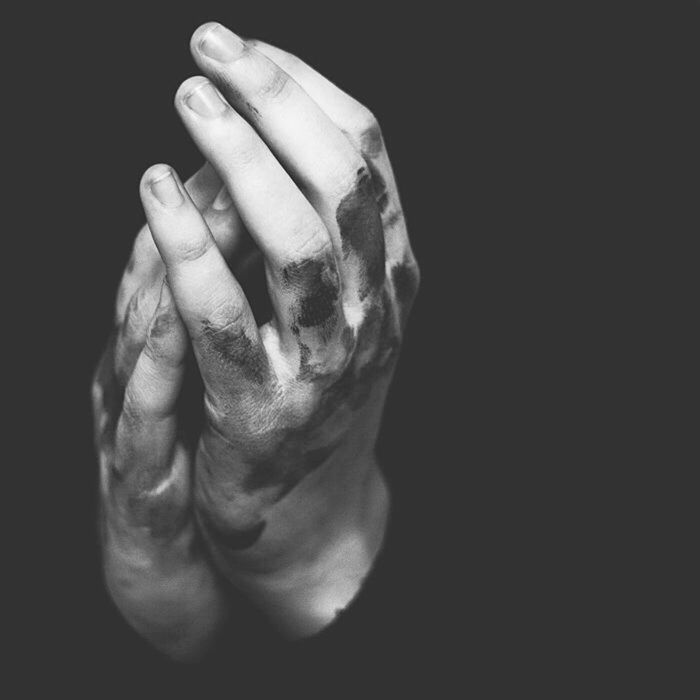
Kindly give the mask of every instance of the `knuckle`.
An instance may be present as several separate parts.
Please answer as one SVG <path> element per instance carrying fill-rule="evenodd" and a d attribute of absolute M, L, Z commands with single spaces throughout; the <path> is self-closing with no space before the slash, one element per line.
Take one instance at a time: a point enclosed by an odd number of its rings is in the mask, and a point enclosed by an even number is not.
<path fill-rule="evenodd" d="M 348 161 L 337 175 L 334 189 L 336 196 L 342 199 L 350 195 L 366 194 L 371 200 L 375 199 L 371 193 L 371 184 L 372 180 L 370 172 L 364 159 L 357 153 L 357 158 Z"/>
<path fill-rule="evenodd" d="M 240 303 L 231 300 L 227 300 L 215 304 L 210 312 L 206 323 L 206 334 L 211 337 L 214 337 L 229 333 L 234 329 L 238 328 L 242 325 L 244 314 L 244 306 Z"/>
<path fill-rule="evenodd" d="M 132 322 L 139 314 L 139 310 L 142 305 L 144 295 L 144 291 L 142 287 L 140 287 L 133 291 L 127 304 L 124 319 L 125 323 Z"/>
<path fill-rule="evenodd" d="M 157 366 L 175 368 L 180 366 L 184 363 L 184 359 L 178 356 L 174 356 L 170 349 L 165 335 L 160 336 L 154 335 L 149 333 L 143 348 L 143 352 L 153 366 Z"/>
<path fill-rule="evenodd" d="M 146 287 L 139 287 L 134 291 L 126 307 L 121 325 L 120 340 L 130 342 L 138 342 L 142 341 L 144 332 L 148 324 L 148 316 L 151 309 L 148 303 L 149 291 Z"/>
<path fill-rule="evenodd" d="M 200 259 L 209 252 L 212 246 L 212 242 L 208 236 L 194 239 L 188 239 L 177 243 L 177 259 L 184 262 L 194 262 Z"/>
<path fill-rule="evenodd" d="M 280 68 L 274 63 L 261 80 L 257 92 L 259 97 L 265 100 L 277 100 L 284 99 L 291 91 L 292 85 L 292 81 L 288 73 Z"/>
<path fill-rule="evenodd" d="M 379 156 L 384 150 L 384 142 L 382 132 L 379 124 L 373 113 L 365 107 L 361 107 L 358 112 L 355 118 L 355 134 L 359 144 L 362 154 L 366 157 L 371 158 Z"/>
<path fill-rule="evenodd" d="M 289 259 L 284 261 L 284 265 L 311 258 L 325 261 L 332 253 L 332 245 L 330 237 L 323 223 L 316 217 L 305 217 L 294 226 L 290 240 L 294 242 L 290 246 Z"/>

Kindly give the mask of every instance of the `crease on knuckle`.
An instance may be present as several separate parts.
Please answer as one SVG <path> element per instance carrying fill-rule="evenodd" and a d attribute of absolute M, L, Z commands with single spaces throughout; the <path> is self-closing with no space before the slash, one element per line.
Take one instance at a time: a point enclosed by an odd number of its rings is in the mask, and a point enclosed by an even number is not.
<path fill-rule="evenodd" d="M 178 243 L 176 247 L 179 261 L 184 262 L 196 262 L 206 255 L 212 247 L 212 241 L 209 236 L 203 237 L 196 240 L 189 239 Z"/>
<path fill-rule="evenodd" d="M 259 85 L 257 91 L 257 96 L 264 100 L 284 100 L 292 91 L 292 80 L 288 73 L 274 64 L 274 67 L 270 68 Z"/>
<path fill-rule="evenodd" d="M 143 350 L 144 355 L 148 358 L 152 365 L 156 367 L 175 369 L 182 367 L 185 362 L 185 357 L 174 354 L 171 350 L 167 338 L 163 337 L 155 337 L 149 334 L 144 345 Z"/>
<path fill-rule="evenodd" d="M 212 334 L 224 333 L 235 327 L 237 328 L 241 327 L 244 317 L 244 305 L 236 300 L 227 299 L 214 303 L 208 317 L 207 322 L 207 328 L 211 329 Z"/>
<path fill-rule="evenodd" d="M 298 262 L 301 260 L 314 259 L 324 260 L 333 253 L 333 248 L 330 237 L 321 222 L 314 222 L 307 224 L 302 222 L 295 227 L 295 231 L 289 239 L 293 242 L 290 253 L 283 262 L 286 264 Z"/>

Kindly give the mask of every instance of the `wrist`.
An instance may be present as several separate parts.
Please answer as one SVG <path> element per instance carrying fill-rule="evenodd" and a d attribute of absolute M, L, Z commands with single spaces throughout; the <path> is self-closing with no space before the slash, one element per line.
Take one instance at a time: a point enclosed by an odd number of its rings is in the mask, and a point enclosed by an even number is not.
<path fill-rule="evenodd" d="M 312 543 L 288 558 L 283 565 L 251 570 L 241 567 L 229 568 L 231 581 L 248 595 L 286 636 L 297 638 L 311 635 L 331 624 L 337 615 L 351 603 L 359 592 L 377 557 L 382 545 L 388 519 L 390 500 L 388 488 L 375 459 L 371 457 L 361 465 L 356 465 L 353 471 L 362 473 L 362 479 L 347 500 L 346 507 L 335 511 L 342 514 L 331 521 L 318 522 L 311 537 Z"/>

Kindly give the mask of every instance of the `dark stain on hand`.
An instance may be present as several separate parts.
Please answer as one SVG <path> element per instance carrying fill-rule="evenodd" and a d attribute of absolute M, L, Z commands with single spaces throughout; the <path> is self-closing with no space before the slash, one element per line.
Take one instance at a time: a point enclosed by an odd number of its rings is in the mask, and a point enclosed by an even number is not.
<path fill-rule="evenodd" d="M 249 493 L 275 486 L 276 493 L 275 500 L 279 500 L 308 474 L 322 466 L 338 447 L 337 443 L 329 444 L 309 449 L 309 439 L 313 437 L 313 431 L 309 425 L 300 429 L 287 432 L 284 436 L 268 454 L 254 458 L 250 462 L 251 469 L 244 482 L 243 487 Z"/>
<path fill-rule="evenodd" d="M 394 266 L 391 271 L 392 280 L 398 303 L 402 309 L 406 309 L 410 307 L 417 293 L 419 284 L 419 275 L 417 266 L 413 263 L 403 261 Z"/>
<path fill-rule="evenodd" d="M 360 409 L 368 399 L 376 383 L 391 371 L 400 349 L 400 338 L 388 292 L 385 290 L 381 299 L 371 305 L 354 341 L 354 357 L 340 376 L 331 385 L 324 389 L 321 401 L 321 415 L 337 410 L 337 407 L 346 403 L 354 410 Z"/>
<path fill-rule="evenodd" d="M 371 175 L 373 188 L 375 194 L 375 198 L 380 214 L 384 214 L 387 209 L 389 202 L 389 197 L 385 179 L 373 162 L 368 160 L 367 165 Z"/>
<path fill-rule="evenodd" d="M 202 325 L 202 332 L 208 346 L 219 358 L 225 365 L 231 365 L 250 381 L 262 385 L 268 377 L 269 369 L 266 355 L 262 345 L 255 345 L 242 328 L 235 326 L 218 327 L 205 320 Z"/>
<path fill-rule="evenodd" d="M 380 287 L 384 279 L 385 268 L 384 241 L 382 223 L 376 203 L 376 196 L 369 168 L 358 169 L 356 182 L 351 192 L 342 199 L 336 211 L 336 218 L 339 228 L 343 251 L 346 256 L 353 252 L 360 259 L 364 279 L 360 292 L 362 298 L 366 297 L 369 292 Z"/>
<path fill-rule="evenodd" d="M 329 439 L 328 426 L 334 423 L 340 411 L 351 409 L 347 419 L 352 420 L 352 414 L 364 406 L 379 383 L 391 373 L 399 351 L 400 339 L 394 311 L 386 290 L 381 298 L 371 305 L 357 335 L 350 331 L 344 335 L 346 343 L 354 349 L 354 356 L 343 372 L 329 382 L 327 376 L 315 374 L 302 352 L 302 368 L 308 380 L 324 383 L 315 409 L 299 428 L 282 429 L 266 439 L 267 449 L 244 458 L 249 470 L 243 481 L 243 488 L 249 495 L 264 489 L 273 489 L 272 502 L 280 500 L 306 476 L 326 464 L 340 446 L 347 432 L 342 430 L 339 437 Z"/>
<path fill-rule="evenodd" d="M 176 312 L 171 309 L 167 309 L 164 311 L 159 311 L 153 318 L 149 330 L 149 335 L 156 339 L 164 338 L 172 329 L 177 320 Z"/>
<path fill-rule="evenodd" d="M 282 278 L 285 287 L 297 293 L 299 297 L 293 306 L 293 328 L 298 333 L 299 328 L 316 328 L 325 341 L 330 340 L 338 321 L 339 278 L 331 255 L 321 258 L 304 260 L 285 266 L 282 271 Z"/>
<path fill-rule="evenodd" d="M 306 381 L 312 379 L 317 375 L 311 362 L 311 352 L 309 347 L 304 343 L 300 341 L 298 344 L 300 356 L 299 371 L 296 377 L 301 381 Z"/>

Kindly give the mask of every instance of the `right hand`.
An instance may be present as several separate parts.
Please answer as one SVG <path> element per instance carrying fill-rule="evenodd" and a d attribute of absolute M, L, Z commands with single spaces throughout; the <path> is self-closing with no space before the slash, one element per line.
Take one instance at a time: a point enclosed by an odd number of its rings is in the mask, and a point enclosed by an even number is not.
<path fill-rule="evenodd" d="M 120 284 L 114 328 L 93 380 L 93 402 L 96 446 L 100 461 L 101 521 L 104 578 L 113 601 L 132 626 L 161 651 L 174 658 L 184 660 L 200 657 L 211 643 L 226 616 L 227 604 L 218 576 L 209 562 L 195 525 L 191 503 L 191 453 L 182 440 L 177 410 L 183 382 L 189 341 L 164 277 L 165 269 L 146 226 L 136 237 L 132 258 Z M 241 247 L 242 227 L 229 198 L 211 167 L 206 164 L 186 185 L 198 203 L 228 256 Z"/>

